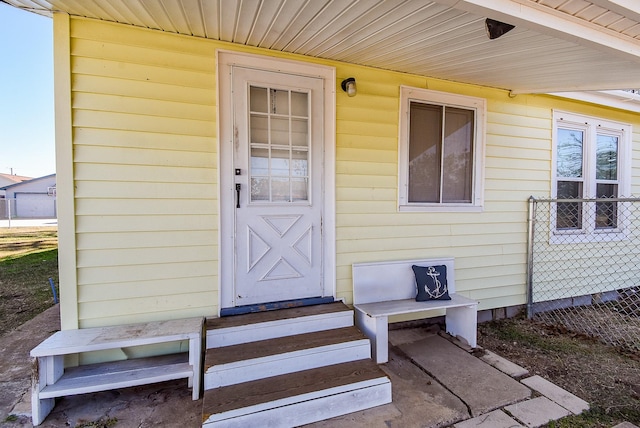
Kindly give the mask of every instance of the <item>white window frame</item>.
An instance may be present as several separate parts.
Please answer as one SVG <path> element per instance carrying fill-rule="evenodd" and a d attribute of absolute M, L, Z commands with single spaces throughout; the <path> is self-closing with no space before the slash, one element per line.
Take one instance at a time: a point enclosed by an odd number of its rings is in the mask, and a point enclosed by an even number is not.
<path fill-rule="evenodd" d="M 486 99 L 407 86 L 400 86 L 399 147 L 399 174 L 398 207 L 399 211 L 414 212 L 482 212 L 484 203 L 484 171 L 486 115 Z M 423 103 L 472 110 L 475 114 L 474 122 L 475 128 L 474 132 L 472 194 L 471 203 L 417 203 L 408 201 L 409 177 L 409 146 L 410 106 L 411 102 Z"/>
<path fill-rule="evenodd" d="M 632 143 L 631 145 L 632 129 L 630 124 L 559 110 L 553 110 L 552 161 L 552 175 L 551 190 L 552 198 L 557 198 L 557 185 L 558 181 L 557 170 L 558 128 L 567 128 L 580 130 L 584 132 L 583 150 L 583 199 L 591 199 L 596 197 L 597 182 L 596 175 L 596 164 L 597 134 L 613 135 L 618 137 L 618 197 L 626 197 L 630 196 L 631 178 Z M 578 229 L 557 229 L 557 203 L 552 203 L 551 208 L 550 243 L 554 244 L 621 240 L 626 239 L 626 233 L 628 229 L 628 216 L 624 212 L 624 206 L 618 205 L 618 223 L 616 228 L 595 228 L 595 213 L 596 205 L 592 203 L 583 203 L 582 210 L 582 227 Z"/>

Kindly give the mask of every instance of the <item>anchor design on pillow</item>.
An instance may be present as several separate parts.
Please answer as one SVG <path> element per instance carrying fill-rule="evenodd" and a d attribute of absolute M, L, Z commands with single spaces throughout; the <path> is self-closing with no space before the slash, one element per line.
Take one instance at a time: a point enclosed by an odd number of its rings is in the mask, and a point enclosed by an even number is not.
<path fill-rule="evenodd" d="M 434 287 L 433 290 L 430 290 L 426 283 L 424 287 L 425 292 L 429 295 L 431 299 L 438 299 L 448 292 L 447 286 L 445 283 L 444 287 L 439 280 L 438 277 L 440 275 L 434 267 L 428 267 L 427 275 L 431 277 L 434 283 Z"/>

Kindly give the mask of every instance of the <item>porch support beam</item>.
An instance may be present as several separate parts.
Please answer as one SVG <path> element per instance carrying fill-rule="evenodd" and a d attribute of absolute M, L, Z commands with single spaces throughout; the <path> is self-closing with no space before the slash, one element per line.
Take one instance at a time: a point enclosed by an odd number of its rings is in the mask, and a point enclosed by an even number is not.
<path fill-rule="evenodd" d="M 436 0 L 442 4 L 447 5 L 453 8 L 530 29 L 537 32 L 555 37 L 586 47 L 610 54 L 622 59 L 640 63 L 640 45 L 637 40 L 606 28 L 528 0 Z M 640 8 L 632 3 L 636 0 L 598 0 L 604 5 L 612 6 L 617 5 L 617 11 L 629 11 L 635 13 Z"/>
<path fill-rule="evenodd" d="M 535 87 L 531 88 L 527 87 L 520 87 L 510 90 L 510 95 L 527 94 L 557 93 L 572 92 L 595 91 L 621 91 L 621 88 L 628 89 L 636 89 L 639 85 L 638 80 L 630 77 L 627 82 L 618 81 L 615 88 L 608 85 L 593 83 L 558 86 L 546 87 Z"/>
<path fill-rule="evenodd" d="M 636 0 L 589 0 L 594 4 L 624 16 L 628 18 L 636 21 L 640 21 L 640 3 Z"/>

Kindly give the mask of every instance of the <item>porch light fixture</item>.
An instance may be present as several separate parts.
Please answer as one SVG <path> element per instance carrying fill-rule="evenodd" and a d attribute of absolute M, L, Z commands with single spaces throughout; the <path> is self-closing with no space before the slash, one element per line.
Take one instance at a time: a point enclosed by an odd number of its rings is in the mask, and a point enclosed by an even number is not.
<path fill-rule="evenodd" d="M 351 77 L 350 78 L 344 79 L 341 84 L 341 88 L 346 92 L 349 97 L 353 97 L 356 95 L 357 91 L 356 82 L 355 78 Z"/>
<path fill-rule="evenodd" d="M 516 27 L 513 25 L 501 22 L 491 19 L 487 18 L 485 21 L 485 26 L 488 36 L 490 40 L 496 39 L 500 37 Z"/>

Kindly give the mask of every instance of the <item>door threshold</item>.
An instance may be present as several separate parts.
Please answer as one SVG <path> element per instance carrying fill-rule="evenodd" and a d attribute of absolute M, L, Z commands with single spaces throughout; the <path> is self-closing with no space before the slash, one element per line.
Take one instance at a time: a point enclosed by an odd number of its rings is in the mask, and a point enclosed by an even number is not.
<path fill-rule="evenodd" d="M 237 315 L 283 309 L 307 306 L 331 303 L 335 301 L 334 297 L 311 297 L 313 298 L 297 299 L 284 301 L 264 303 L 225 308 L 221 308 L 220 313 L 220 317 Z"/>

